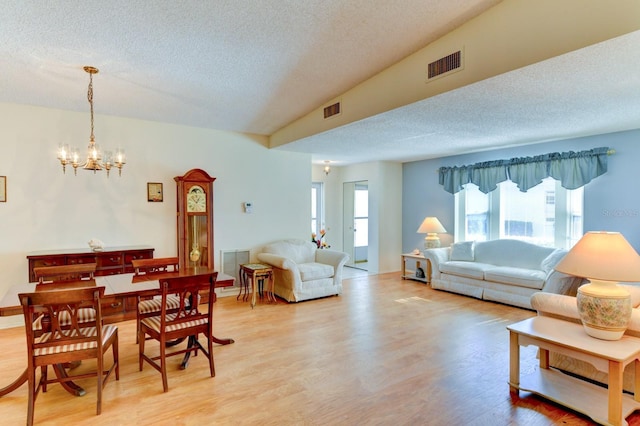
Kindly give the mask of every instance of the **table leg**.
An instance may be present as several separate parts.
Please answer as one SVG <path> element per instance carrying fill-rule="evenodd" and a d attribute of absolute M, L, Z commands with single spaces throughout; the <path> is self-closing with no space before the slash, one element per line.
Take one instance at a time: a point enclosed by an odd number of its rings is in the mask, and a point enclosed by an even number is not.
<path fill-rule="evenodd" d="M 252 286 L 253 286 L 253 290 L 251 304 L 252 310 L 256 304 L 257 285 L 256 278 L 255 274 L 253 274 L 251 278 Z"/>
<path fill-rule="evenodd" d="M 623 366 L 621 362 L 611 361 L 609 361 L 608 386 L 608 421 L 613 425 L 621 425 L 623 420 L 622 415 L 623 379 Z"/>
<path fill-rule="evenodd" d="M 634 400 L 639 401 L 640 401 L 640 360 L 636 359 L 634 362 L 634 372 L 635 370 L 634 379 Z"/>
<path fill-rule="evenodd" d="M 87 392 L 85 390 L 74 383 L 69 381 L 65 382 L 59 382 L 66 391 L 76 396 L 84 396 Z M 57 377 L 60 379 L 67 378 L 69 377 L 66 372 L 65 368 L 60 364 L 52 365 Z"/>
<path fill-rule="evenodd" d="M 518 334 L 510 330 L 510 371 L 509 375 L 510 392 L 518 393 L 519 380 L 520 358 L 520 350 Z"/>
<path fill-rule="evenodd" d="M 0 388 L 0 397 L 7 395 L 7 394 L 12 392 L 27 382 L 28 378 L 28 372 L 26 368 L 19 377 L 15 379 L 12 383 L 2 388 Z"/>

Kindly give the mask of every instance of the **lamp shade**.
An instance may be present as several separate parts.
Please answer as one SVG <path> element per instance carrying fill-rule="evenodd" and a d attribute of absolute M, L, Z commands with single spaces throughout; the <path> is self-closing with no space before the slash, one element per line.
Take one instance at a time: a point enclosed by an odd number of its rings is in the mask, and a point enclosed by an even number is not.
<path fill-rule="evenodd" d="M 620 282 L 631 282 L 640 281 L 640 257 L 633 247 L 629 244 L 622 234 L 615 232 L 601 232 L 587 232 L 557 265 L 553 268 L 560 272 L 584 278 Z"/>
<path fill-rule="evenodd" d="M 416 233 L 446 233 L 447 231 L 436 217 L 426 217 L 421 224 Z"/>

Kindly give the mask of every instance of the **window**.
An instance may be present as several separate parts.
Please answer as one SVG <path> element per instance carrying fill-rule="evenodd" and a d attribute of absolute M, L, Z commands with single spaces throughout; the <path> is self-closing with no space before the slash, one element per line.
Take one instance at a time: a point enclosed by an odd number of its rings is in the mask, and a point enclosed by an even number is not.
<path fill-rule="evenodd" d="M 520 192 L 515 183 L 508 181 L 500 183 L 497 189 L 488 194 L 483 194 L 474 184 L 468 184 L 455 196 L 456 240 L 461 241 L 469 240 L 482 241 L 503 238 L 513 238 L 545 246 L 571 248 L 583 234 L 583 188 L 568 190 L 561 187 L 559 182 L 551 178 L 547 178 L 540 184 L 524 192 Z"/>
<path fill-rule="evenodd" d="M 354 247 L 364 247 L 368 246 L 368 185 L 362 185 L 356 184 L 354 195 L 354 222 L 355 232 Z"/>
<path fill-rule="evenodd" d="M 313 182 L 311 189 L 311 232 L 319 235 L 320 231 L 324 225 L 323 212 L 323 184 L 320 182 Z"/>

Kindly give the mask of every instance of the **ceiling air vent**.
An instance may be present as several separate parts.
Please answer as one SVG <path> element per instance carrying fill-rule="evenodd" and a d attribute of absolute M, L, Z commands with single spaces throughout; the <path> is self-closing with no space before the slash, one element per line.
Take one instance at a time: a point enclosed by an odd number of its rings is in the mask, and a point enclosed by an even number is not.
<path fill-rule="evenodd" d="M 463 61 L 462 50 L 457 51 L 437 60 L 428 64 L 428 76 L 427 81 L 451 72 L 458 71 L 462 69 L 463 65 Z"/>
<path fill-rule="evenodd" d="M 333 116 L 338 115 L 341 113 L 341 106 L 340 102 L 337 102 L 324 108 L 324 119 L 327 119 Z"/>

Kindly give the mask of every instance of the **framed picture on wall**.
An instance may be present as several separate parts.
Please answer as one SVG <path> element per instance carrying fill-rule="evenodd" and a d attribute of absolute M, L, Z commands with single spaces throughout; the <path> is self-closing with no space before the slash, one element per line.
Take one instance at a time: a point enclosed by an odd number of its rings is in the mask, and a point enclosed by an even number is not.
<path fill-rule="evenodd" d="M 163 202 L 163 183 L 149 182 L 147 184 L 147 190 L 148 202 Z"/>
<path fill-rule="evenodd" d="M 6 181 L 7 180 L 6 176 L 0 176 L 0 202 L 7 202 Z"/>

